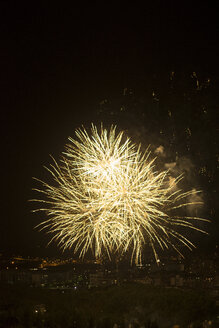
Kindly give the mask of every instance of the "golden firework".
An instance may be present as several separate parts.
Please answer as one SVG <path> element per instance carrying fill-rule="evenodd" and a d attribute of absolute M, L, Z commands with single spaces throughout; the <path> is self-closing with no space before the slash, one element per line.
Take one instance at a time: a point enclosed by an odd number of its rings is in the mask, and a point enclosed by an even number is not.
<path fill-rule="evenodd" d="M 84 128 L 76 130 L 76 139 L 69 138 L 69 142 L 59 164 L 53 159 L 53 163 L 48 169 L 54 180 L 53 186 L 39 180 L 43 184 L 43 189 L 34 189 L 46 196 L 44 200 L 33 200 L 46 204 L 45 208 L 41 208 L 49 217 L 40 225 L 54 234 L 52 240 L 56 239 L 64 249 L 74 247 L 74 252 L 79 252 L 79 256 L 83 257 L 89 248 L 93 250 L 97 259 L 106 251 L 110 259 L 110 253 L 117 252 L 121 254 L 131 249 L 132 254 L 131 261 L 135 259 L 136 264 L 141 262 L 142 251 L 145 243 L 152 247 L 157 262 L 158 260 L 157 245 L 163 249 L 171 246 L 181 254 L 175 244 L 180 242 L 190 249 L 195 246 L 175 227 L 182 226 L 204 232 L 194 225 L 195 221 L 200 220 L 208 221 L 200 218 L 187 216 L 180 217 L 175 213 L 181 208 L 200 203 L 196 202 L 189 203 L 188 199 L 198 191 L 193 190 L 186 192 L 179 190 L 177 186 L 182 177 L 172 178 L 167 170 L 160 172 L 155 171 L 154 164 L 155 158 L 151 159 L 149 151 L 142 153 L 140 147 L 131 142 L 129 138 L 125 138 L 123 132 L 116 134 L 116 127 L 112 126 L 109 131 L 101 126 L 99 133 L 96 126 L 92 125 L 90 136 Z"/>

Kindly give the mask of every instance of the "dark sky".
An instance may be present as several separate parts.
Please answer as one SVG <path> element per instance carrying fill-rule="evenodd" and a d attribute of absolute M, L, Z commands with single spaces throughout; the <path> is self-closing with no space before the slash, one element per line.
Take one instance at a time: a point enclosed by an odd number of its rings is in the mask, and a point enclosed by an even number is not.
<path fill-rule="evenodd" d="M 84 4 L 69 7 L 65 4 L 55 7 L 53 3 L 24 2 L 2 1 L 0 7 L 1 41 L 0 45 L 1 67 L 0 81 L 1 89 L 1 141 L 2 167 L 1 172 L 2 200 L 0 222 L 0 252 L 35 254 L 42 253 L 46 244 L 47 237 L 32 228 L 41 220 L 39 216 L 30 213 L 32 205 L 27 201 L 35 196 L 31 190 L 34 185 L 32 177 L 47 178 L 42 166 L 49 163 L 49 153 L 58 158 L 69 135 L 73 136 L 76 127 L 99 121 L 98 110 L 100 102 L 104 99 L 117 99 L 125 87 L 134 90 L 147 89 L 154 75 L 165 76 L 172 71 L 189 73 L 195 71 L 204 76 L 209 76 L 216 81 L 219 73 L 218 20 L 216 8 L 205 2 L 204 6 L 199 3 L 186 6 L 173 1 L 164 2 L 156 5 L 149 3 L 143 7 L 133 4 L 106 4 L 102 2 L 88 5 Z M 55 252 L 55 245 L 45 252 Z M 122 122 L 113 119 L 119 126 Z"/>

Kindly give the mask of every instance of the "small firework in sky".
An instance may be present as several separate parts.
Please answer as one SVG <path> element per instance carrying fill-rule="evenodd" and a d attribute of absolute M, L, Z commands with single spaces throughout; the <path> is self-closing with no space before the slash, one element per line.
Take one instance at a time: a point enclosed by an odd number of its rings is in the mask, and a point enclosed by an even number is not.
<path fill-rule="evenodd" d="M 90 134 L 84 129 L 76 130 L 76 139 L 70 138 L 59 164 L 53 158 L 53 162 L 47 170 L 51 173 L 54 181 L 52 185 L 41 181 L 43 189 L 34 189 L 45 195 L 45 199 L 34 199 L 44 205 L 40 210 L 47 214 L 47 219 L 39 225 L 53 233 L 53 239 L 57 240 L 59 245 L 65 249 L 73 248 L 82 258 L 90 248 L 94 253 L 95 257 L 99 258 L 106 252 L 110 258 L 115 253 L 123 254 L 131 249 L 131 263 L 134 259 L 136 264 L 141 262 L 143 247 L 147 245 L 152 248 L 157 262 L 159 261 L 157 250 L 172 247 L 181 254 L 177 246 L 180 242 L 191 250 L 194 246 L 187 236 L 181 233 L 178 226 L 185 227 L 203 232 L 194 224 L 198 221 L 207 220 L 195 217 L 179 215 L 180 208 L 185 208 L 201 203 L 188 201 L 198 193 L 194 190 L 183 192 L 177 187 L 182 177 L 172 178 L 168 170 L 157 172 L 154 165 L 155 158 L 151 159 L 149 151 L 142 153 L 140 146 L 136 146 L 129 138 L 125 138 L 123 132 L 116 133 L 116 127 L 112 126 L 110 130 L 104 129 L 102 125 L 99 132 L 96 126 L 92 125 Z"/>

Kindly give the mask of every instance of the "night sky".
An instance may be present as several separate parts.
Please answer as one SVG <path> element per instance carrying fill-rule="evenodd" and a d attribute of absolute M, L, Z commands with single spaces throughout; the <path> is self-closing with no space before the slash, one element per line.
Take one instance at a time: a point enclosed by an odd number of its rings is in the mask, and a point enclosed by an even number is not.
<path fill-rule="evenodd" d="M 64 4 L 56 7 L 53 3 L 24 2 L 2 1 L 0 6 L 1 42 L 1 72 L 0 76 L 1 94 L 1 180 L 0 253 L 32 255 L 52 255 L 60 254 L 55 244 L 46 248 L 49 237 L 33 228 L 42 220 L 42 216 L 30 213 L 35 206 L 27 200 L 36 197 L 32 189 L 36 184 L 31 177 L 47 180 L 48 176 L 43 166 L 50 163 L 50 153 L 57 159 L 63 150 L 69 136 L 74 136 L 74 130 L 82 125 L 89 126 L 91 122 L 98 124 L 102 121 L 107 126 L 112 123 L 129 132 L 136 142 L 140 141 L 145 148 L 151 142 L 152 151 L 162 144 L 167 154 L 166 162 L 175 162 L 176 152 L 184 159 L 184 168 L 198 172 L 200 162 L 212 172 L 209 180 L 187 175 L 191 187 L 201 188 L 205 195 L 205 204 L 204 215 L 212 218 L 212 224 L 206 228 L 210 233 L 210 237 L 200 237 L 202 247 L 211 249 L 216 243 L 219 229 L 217 200 L 218 188 L 218 146 L 219 74 L 219 26 L 216 8 L 206 2 L 203 6 L 199 3 L 186 6 L 173 1 L 166 1 L 156 5 L 148 3 L 143 8 L 135 4 L 115 4 L 102 2 L 94 4 L 68 7 Z M 186 117 L 187 109 L 186 104 L 191 100 L 191 109 L 188 115 L 192 133 L 191 150 L 185 153 L 184 148 L 185 138 L 180 131 L 181 124 L 186 130 L 188 123 L 181 122 L 181 117 Z M 174 109 L 175 120 L 171 127 L 165 115 L 169 108 Z M 192 109 L 202 107 L 206 104 L 207 121 L 197 112 Z M 178 138 L 174 146 L 170 150 L 170 130 L 175 132 Z M 199 81 L 203 87 L 200 94 L 194 86 L 197 80 L 193 72 L 197 74 Z M 187 94 L 187 102 L 179 99 Z M 171 89 L 175 95 L 168 98 Z M 163 124 L 164 137 L 160 131 Z M 171 73 L 176 82 L 171 82 Z"/>

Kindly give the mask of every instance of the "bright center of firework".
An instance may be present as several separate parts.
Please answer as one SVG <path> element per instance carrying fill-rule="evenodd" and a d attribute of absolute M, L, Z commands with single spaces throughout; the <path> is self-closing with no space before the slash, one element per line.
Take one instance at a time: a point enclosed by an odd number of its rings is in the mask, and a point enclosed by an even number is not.
<path fill-rule="evenodd" d="M 131 262 L 134 256 L 136 264 L 140 262 L 143 246 L 146 244 L 152 247 L 156 260 L 158 261 L 156 246 L 158 245 L 163 249 L 171 246 L 179 252 L 174 243 L 174 239 L 190 248 L 194 245 L 184 236 L 173 228 L 176 226 L 182 226 L 201 231 L 193 225 L 192 221 L 198 218 L 187 217 L 180 217 L 177 213 L 177 209 L 193 204 L 186 200 L 197 192 L 193 190 L 182 194 L 177 184 L 181 178 L 172 178 L 167 171 L 159 172 L 154 171 L 154 159 L 149 159 L 149 152 L 142 154 L 139 147 L 137 148 L 128 138 L 124 141 L 123 133 L 116 134 L 116 127 L 111 127 L 110 131 L 101 128 L 99 133 L 97 128 L 92 125 L 90 136 L 86 130 L 76 130 L 77 140 L 69 138 L 70 143 L 67 147 L 59 166 L 55 161 L 49 170 L 55 181 L 55 187 L 42 182 L 45 189 L 37 191 L 47 195 L 47 199 L 40 200 L 44 205 L 48 202 L 48 208 L 43 208 L 50 218 L 41 224 L 49 228 L 64 249 L 73 247 L 75 252 L 79 251 L 82 256 L 91 248 L 98 259 L 104 253 L 109 255 L 116 252 L 123 253 L 131 249 Z"/>
<path fill-rule="evenodd" d="M 109 160 L 105 160 L 101 161 L 99 165 L 97 166 L 96 173 L 97 176 L 104 176 L 102 177 L 106 178 L 108 177 L 109 179 L 113 177 L 115 173 L 116 169 L 118 172 L 119 168 L 119 160 L 115 160 L 114 158 L 110 158 Z"/>

